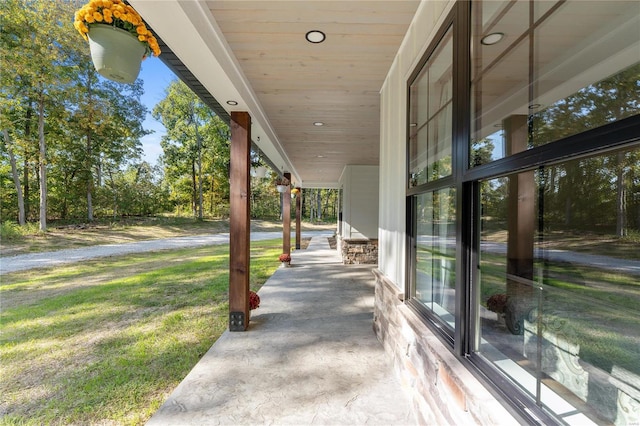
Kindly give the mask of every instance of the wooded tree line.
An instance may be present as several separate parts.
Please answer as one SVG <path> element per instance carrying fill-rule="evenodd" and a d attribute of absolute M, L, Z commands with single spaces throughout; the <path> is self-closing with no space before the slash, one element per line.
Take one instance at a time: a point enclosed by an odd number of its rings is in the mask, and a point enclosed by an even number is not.
<path fill-rule="evenodd" d="M 152 115 L 168 129 L 161 141 L 163 152 L 156 166 L 142 160 L 141 138 L 150 133 L 141 126 L 149 110 L 140 102 L 144 87 L 139 79 L 133 84 L 119 84 L 100 77 L 92 65 L 88 45 L 73 28 L 74 11 L 82 4 L 67 0 L 6 0 L 0 3 L 0 20 L 2 27 L 0 38 L 0 130 L 2 134 L 0 138 L 0 214 L 2 221 L 39 222 L 42 231 L 50 220 L 91 221 L 98 217 L 116 217 L 126 215 L 147 215 L 168 212 L 197 217 L 226 217 L 229 209 L 229 127 L 180 80 L 173 81 L 166 90 L 166 97 L 153 108 Z M 270 179 L 253 179 L 252 204 L 254 217 L 277 218 L 281 216 L 280 197 L 275 188 L 275 172 Z M 303 193 L 306 217 L 331 219 L 337 215 L 330 205 L 337 198 L 334 190 L 312 190 Z M 259 156 L 253 154 L 254 165 L 260 164 Z"/>
<path fill-rule="evenodd" d="M 123 202 L 129 199 L 128 212 L 148 212 L 158 201 L 156 192 L 160 191 L 151 166 L 140 162 L 141 149 L 140 138 L 148 133 L 141 127 L 147 111 L 140 101 L 142 81 L 129 85 L 118 84 L 98 77 L 89 57 L 87 45 L 74 30 L 72 23 L 77 3 L 61 0 L 47 1 L 7 0 L 0 3 L 0 19 L 2 26 L 0 49 L 2 64 L 0 71 L 0 128 L 2 132 L 2 198 L 1 211 L 3 220 L 14 219 L 23 224 L 28 220 L 39 220 L 41 230 L 45 230 L 49 218 L 63 219 L 83 216 L 91 222 L 95 214 L 116 213 L 123 208 Z M 151 195 L 149 199 L 138 197 L 138 193 Z"/>

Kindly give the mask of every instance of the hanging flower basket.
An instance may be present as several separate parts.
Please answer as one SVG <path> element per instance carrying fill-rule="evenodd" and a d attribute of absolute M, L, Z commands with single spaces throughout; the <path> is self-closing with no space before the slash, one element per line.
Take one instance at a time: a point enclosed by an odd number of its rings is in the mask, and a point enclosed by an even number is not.
<path fill-rule="evenodd" d="M 133 83 L 138 76 L 142 60 L 149 55 L 157 56 L 161 53 L 158 42 L 154 35 L 149 31 L 141 17 L 132 7 L 121 0 L 91 0 L 76 12 L 74 26 L 78 31 L 90 44 L 92 60 L 98 73 L 111 80 L 122 83 Z"/>
<path fill-rule="evenodd" d="M 251 169 L 251 174 L 253 177 L 260 178 L 265 178 L 267 173 L 267 168 L 264 166 L 259 166 Z"/>
<path fill-rule="evenodd" d="M 278 178 L 275 183 L 276 183 L 276 188 L 279 193 L 285 193 L 290 184 L 289 180 L 285 178 Z"/>
<path fill-rule="evenodd" d="M 144 45 L 135 37 L 127 31 L 110 26 L 104 25 L 94 25 L 90 30 L 88 34 L 91 56 L 95 68 L 97 72 L 106 78 L 121 83 L 133 83 L 136 79 L 140 71 L 142 61 L 145 51 Z"/>

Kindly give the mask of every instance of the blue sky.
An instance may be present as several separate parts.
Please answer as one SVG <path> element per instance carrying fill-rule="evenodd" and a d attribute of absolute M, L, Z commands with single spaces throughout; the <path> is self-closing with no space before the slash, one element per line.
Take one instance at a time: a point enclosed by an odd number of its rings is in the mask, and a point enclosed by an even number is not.
<path fill-rule="evenodd" d="M 144 94 L 141 99 L 143 103 L 149 111 L 143 125 L 145 129 L 154 131 L 153 133 L 141 139 L 144 151 L 143 159 L 153 165 L 155 165 L 159 156 L 162 152 L 160 145 L 160 139 L 167 132 L 163 125 L 151 117 L 151 112 L 156 104 L 165 98 L 165 90 L 173 80 L 177 78 L 169 68 L 158 58 L 152 56 L 145 59 L 142 63 L 141 70 L 138 78 L 143 79 L 144 90 Z"/>

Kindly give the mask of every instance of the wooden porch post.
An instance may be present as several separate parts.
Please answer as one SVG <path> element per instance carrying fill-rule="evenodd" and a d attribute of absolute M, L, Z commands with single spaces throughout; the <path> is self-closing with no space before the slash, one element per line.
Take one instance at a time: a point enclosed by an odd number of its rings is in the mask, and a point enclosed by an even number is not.
<path fill-rule="evenodd" d="M 296 241 L 296 247 L 295 245 L 296 250 L 300 250 L 301 246 L 301 207 L 302 191 L 300 188 L 296 196 L 296 238 L 295 243 Z"/>
<path fill-rule="evenodd" d="M 231 112 L 231 138 L 230 157 L 231 161 L 230 180 L 230 247 L 229 304 L 229 331 L 245 331 L 249 321 L 249 283 L 250 261 L 250 177 L 251 118 L 247 112 Z"/>
<path fill-rule="evenodd" d="M 286 190 L 283 194 L 283 253 L 290 254 L 291 248 L 290 227 L 291 229 L 290 205 L 291 207 L 291 189 L 290 185 L 286 185 Z M 291 178 L 291 173 L 284 173 L 284 178 L 290 182 Z"/>

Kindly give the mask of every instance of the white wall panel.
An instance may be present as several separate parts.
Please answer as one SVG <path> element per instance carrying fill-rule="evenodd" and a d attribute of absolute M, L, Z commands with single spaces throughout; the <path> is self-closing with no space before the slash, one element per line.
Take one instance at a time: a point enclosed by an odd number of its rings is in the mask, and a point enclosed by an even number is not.
<path fill-rule="evenodd" d="M 406 225 L 406 179 L 407 173 L 406 154 L 407 79 L 419 61 L 440 24 L 455 2 L 451 1 L 423 1 L 418 10 L 392 65 L 381 90 L 381 118 L 379 228 L 379 255 L 378 268 L 385 276 L 399 287 L 403 289 L 405 280 L 406 249 L 405 245 Z"/>
<path fill-rule="evenodd" d="M 340 183 L 343 189 L 343 217 L 342 239 L 378 239 L 378 230 L 379 182 L 379 167 L 366 165 L 349 165 L 344 168 L 340 179 Z"/>

